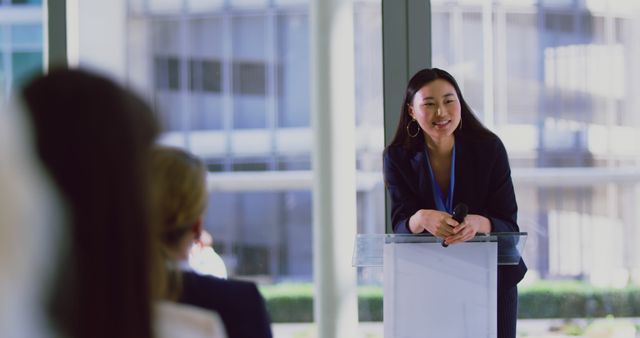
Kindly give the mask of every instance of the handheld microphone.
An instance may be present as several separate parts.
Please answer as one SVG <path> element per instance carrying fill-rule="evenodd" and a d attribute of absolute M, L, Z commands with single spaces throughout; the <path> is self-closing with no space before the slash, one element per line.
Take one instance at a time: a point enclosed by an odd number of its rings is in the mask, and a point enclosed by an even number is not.
<path fill-rule="evenodd" d="M 467 205 L 463 203 L 458 203 L 452 212 L 452 218 L 458 222 L 459 223 L 465 222 L 464 221 L 464 220 L 468 213 L 468 207 Z M 448 243 L 447 245 L 443 240 L 441 243 L 443 247 L 448 247 Z"/>

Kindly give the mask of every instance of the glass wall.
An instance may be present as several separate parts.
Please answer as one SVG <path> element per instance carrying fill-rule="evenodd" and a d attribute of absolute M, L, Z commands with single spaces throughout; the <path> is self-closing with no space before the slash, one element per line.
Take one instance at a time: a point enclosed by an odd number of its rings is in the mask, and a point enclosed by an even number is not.
<path fill-rule="evenodd" d="M 640 252 L 633 247 L 640 238 L 640 229 L 636 225 L 640 175 L 639 121 L 633 109 L 640 104 L 640 68 L 635 61 L 640 55 L 637 38 L 640 34 L 640 9 L 632 2 L 600 1 L 522 1 L 432 0 L 432 65 L 449 70 L 459 81 L 465 97 L 480 118 L 503 139 L 510 157 L 519 205 L 519 224 L 529 235 L 525 256 L 530 269 L 525 284 L 538 279 L 577 279 L 599 286 L 622 286 L 640 281 Z M 311 139 L 309 101 L 309 20 L 307 0 L 198 1 L 129 0 L 128 58 L 131 83 L 147 95 L 159 113 L 165 127 L 162 142 L 190 149 L 206 161 L 210 174 L 211 196 L 204 226 L 212 233 L 215 250 L 223 257 L 231 276 L 252 279 L 266 284 L 312 280 L 311 195 Z M 384 233 L 384 190 L 381 171 L 381 155 L 383 148 L 382 33 L 380 0 L 354 0 L 355 73 L 358 233 Z M 376 268 L 359 270 L 360 283 L 379 285 L 382 270 Z M 380 304 L 361 308 L 361 313 L 380 313 Z"/>
<path fill-rule="evenodd" d="M 640 253 L 634 249 L 640 231 L 635 220 L 640 216 L 637 212 L 640 150 L 637 146 L 640 125 L 637 114 L 640 69 L 634 61 L 640 57 L 636 36 L 640 31 L 640 8 L 632 3 L 621 1 L 503 1 L 483 2 L 461 1 L 433 1 L 433 65 L 450 70 L 459 81 L 466 98 L 479 116 L 502 138 L 509 152 L 520 210 L 519 217 L 522 230 L 530 233 L 526 256 L 530 271 L 527 278 L 580 279 L 601 286 L 623 286 L 630 282 L 639 283 Z"/>
<path fill-rule="evenodd" d="M 5 100 L 17 89 L 35 74 L 42 73 L 43 57 L 43 34 L 41 1 L 19 1 L 15 0 L 9 1 L 0 1 L 0 102 Z"/>
<path fill-rule="evenodd" d="M 311 149 L 309 67 L 309 5 L 307 1 L 234 1 L 208 6 L 199 1 L 184 1 L 185 7 L 171 7 L 171 1 L 129 1 L 129 68 L 134 69 L 129 80 L 149 97 L 158 111 L 165 128 L 162 142 L 187 148 L 202 157 L 208 165 L 212 187 L 205 227 L 212 234 L 215 249 L 223 257 L 231 276 L 271 283 L 312 280 L 311 213 Z M 354 1 L 356 100 L 358 191 L 358 228 L 360 232 L 384 232 L 384 190 L 380 172 L 383 143 L 381 14 L 379 1 Z"/>

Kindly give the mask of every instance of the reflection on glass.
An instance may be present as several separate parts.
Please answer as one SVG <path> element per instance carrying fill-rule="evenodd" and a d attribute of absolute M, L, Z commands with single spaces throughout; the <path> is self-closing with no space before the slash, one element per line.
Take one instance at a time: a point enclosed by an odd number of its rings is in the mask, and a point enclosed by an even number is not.
<path fill-rule="evenodd" d="M 168 0 L 147 0 L 146 6 L 151 12 L 166 13 L 171 13 L 180 11 L 182 7 L 182 1 Z"/>
<path fill-rule="evenodd" d="M 30 24 L 26 25 L 11 25 L 11 41 L 14 46 L 20 48 L 30 47 L 41 48 L 43 43 L 42 32 L 42 24 Z"/>
<path fill-rule="evenodd" d="M 266 8 L 268 1 L 266 0 L 232 0 L 230 1 L 229 1 L 232 7 L 243 8 Z"/>
<path fill-rule="evenodd" d="M 11 0 L 11 3 L 15 5 L 40 5 L 42 4 L 42 0 Z"/>
<path fill-rule="evenodd" d="M 234 127 L 240 129 L 267 128 L 267 65 L 266 24 L 266 16 L 241 16 L 233 19 L 233 52 L 232 77 L 234 101 Z"/>
<path fill-rule="evenodd" d="M 34 76 L 42 73 L 43 56 L 42 52 L 12 52 L 11 58 L 13 77 L 13 88 L 19 88 Z"/>
<path fill-rule="evenodd" d="M 189 11 L 193 13 L 202 12 L 209 12 L 213 10 L 218 10 L 224 6 L 225 0 L 188 0 L 188 7 Z"/>
<path fill-rule="evenodd" d="M 290 321 L 299 318 L 313 322 L 312 309 L 312 203 L 311 178 L 311 134 L 309 104 L 309 24 L 308 1 L 227 1 L 229 6 L 213 8 L 214 2 L 188 0 L 186 10 L 156 11 L 157 6 L 130 14 L 131 27 L 129 59 L 133 69 L 148 68 L 148 72 L 130 73 L 132 83 L 140 84 L 153 101 L 167 132 L 162 137 L 163 142 L 189 148 L 202 157 L 215 180 L 225 180 L 224 188 L 212 189 L 204 222 L 213 239 L 213 246 L 225 262 L 231 278 L 249 278 L 271 287 L 267 302 L 281 302 L 279 295 L 303 304 L 272 308 L 272 319 Z M 380 153 L 382 149 L 382 54 L 380 1 L 357 1 L 355 5 L 356 63 L 356 110 L 359 132 L 358 163 L 363 175 L 358 191 L 358 229 L 371 233 L 384 230 L 384 188 L 380 178 Z M 381 279 L 369 273 L 369 289 L 365 289 L 367 299 L 362 320 L 381 320 Z M 134 36 L 146 36 L 148 43 L 134 42 Z M 273 179 L 267 174 L 284 174 Z M 306 292 L 301 297 L 295 292 Z"/>
<path fill-rule="evenodd" d="M 278 91 L 280 106 L 278 118 L 279 127 L 309 127 L 309 87 L 308 82 L 300 83 L 299 78 L 308 78 L 309 67 L 308 24 L 307 15 L 282 15 L 278 21 L 278 38 L 279 44 L 278 49 L 279 57 L 282 61 L 277 69 L 278 83 Z"/>
<path fill-rule="evenodd" d="M 224 68 L 224 54 L 223 45 L 219 43 L 214 43 L 222 33 L 223 27 L 223 21 L 218 17 L 195 19 L 189 22 L 189 38 L 190 58 L 189 62 L 190 120 L 190 130 L 219 130 L 224 128 L 224 102 L 223 98 L 225 77 Z"/>
<path fill-rule="evenodd" d="M 14 0 L 10 1 L 6 0 L 0 8 L 0 42 L 0 101 L 4 101 L 10 95 L 18 89 L 31 77 L 43 71 L 43 37 L 41 17 L 38 13 L 42 10 L 42 1 L 25 0 L 21 1 Z"/>

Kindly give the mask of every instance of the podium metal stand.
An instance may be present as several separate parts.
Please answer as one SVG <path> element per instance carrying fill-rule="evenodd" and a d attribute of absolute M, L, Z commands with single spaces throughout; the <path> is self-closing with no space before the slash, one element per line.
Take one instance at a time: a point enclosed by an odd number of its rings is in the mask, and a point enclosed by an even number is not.
<path fill-rule="evenodd" d="M 497 265 L 518 264 L 526 239 L 526 233 L 494 233 L 477 236 L 468 242 L 442 247 L 439 239 L 429 235 L 357 235 L 352 265 L 360 267 L 383 266 L 384 276 L 384 327 L 385 337 L 401 338 L 434 337 L 459 338 L 495 338 L 497 334 Z"/>

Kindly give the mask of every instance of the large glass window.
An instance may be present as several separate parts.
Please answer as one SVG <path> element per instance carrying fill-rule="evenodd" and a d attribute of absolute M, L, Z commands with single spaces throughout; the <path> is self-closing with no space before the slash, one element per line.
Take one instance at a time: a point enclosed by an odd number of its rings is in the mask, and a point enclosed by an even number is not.
<path fill-rule="evenodd" d="M 266 285 L 294 282 L 303 284 L 288 291 L 311 288 L 313 265 L 312 228 L 310 92 L 309 5 L 307 0 L 247 1 L 225 1 L 226 6 L 208 5 L 203 1 L 186 1 L 187 9 L 172 8 L 170 2 L 153 0 L 145 7 L 144 2 L 130 0 L 129 19 L 132 30 L 128 57 L 132 68 L 149 67 L 149 73 L 132 71 L 130 81 L 139 85 L 151 97 L 165 127 L 162 142 L 188 148 L 204 159 L 213 181 L 204 227 L 212 234 L 214 248 L 223 258 L 231 277 L 252 279 Z M 382 182 L 380 157 L 383 149 L 382 74 L 382 27 L 380 1 L 354 1 L 355 66 L 356 88 L 357 147 L 358 189 L 358 230 L 370 232 L 384 232 L 384 187 Z M 311 307 L 305 307 L 292 321 L 311 317 Z M 274 336 L 289 337 L 299 335 L 293 331 L 284 334 L 276 328 Z M 311 294 L 303 293 L 299 302 L 311 305 Z M 145 35 L 151 43 L 131 42 Z M 367 277 L 371 283 L 378 283 L 380 278 Z"/>
<path fill-rule="evenodd" d="M 273 46 L 267 44 L 267 38 L 273 39 L 273 35 L 267 37 L 267 17 L 263 15 L 243 15 L 232 18 L 232 55 L 233 59 L 232 70 L 233 103 L 234 107 L 233 114 L 234 128 L 241 129 L 267 128 L 267 69 L 272 65 L 267 64 L 267 49 L 271 50 Z"/>
<path fill-rule="evenodd" d="M 304 14 L 294 14 L 292 15 L 282 15 L 278 17 L 278 57 L 279 61 L 277 66 L 278 88 L 278 127 L 309 127 L 309 90 L 308 81 L 303 83 L 300 79 L 309 78 L 308 16 Z"/>
<path fill-rule="evenodd" d="M 42 5 L 42 0 L 11 0 L 11 3 L 15 5 L 26 5 L 24 4 L 33 5 Z"/>
<path fill-rule="evenodd" d="M 224 124 L 223 106 L 224 102 L 224 83 L 225 79 L 224 68 L 224 44 L 218 43 L 219 37 L 223 35 L 223 20 L 219 17 L 209 17 L 211 18 L 195 19 L 189 22 L 189 32 L 190 66 L 189 79 L 190 77 L 191 125 L 192 130 L 224 129 Z"/>
<path fill-rule="evenodd" d="M 42 52 L 17 51 L 12 53 L 11 57 L 11 61 L 13 69 L 13 85 L 18 88 L 20 87 L 28 80 L 36 74 L 42 72 L 42 59 L 43 57 Z"/>
<path fill-rule="evenodd" d="M 637 175 L 640 153 L 638 146 L 639 125 L 635 110 L 639 105 L 640 69 L 636 64 L 639 55 L 640 18 L 634 1 L 512 0 L 431 0 L 433 66 L 447 69 L 458 79 L 467 100 L 482 120 L 503 139 L 509 153 L 520 207 L 519 223 L 530 235 L 525 255 L 530 271 L 524 285 L 538 279 L 568 279 L 586 281 L 592 285 L 617 287 L 640 282 L 640 254 L 634 247 L 640 236 L 635 222 L 640 194 Z M 309 4 L 307 0 L 129 0 L 127 30 L 129 80 L 150 98 L 164 126 L 162 142 L 190 149 L 204 159 L 211 176 L 212 189 L 204 224 L 233 277 L 252 279 L 265 284 L 312 281 L 311 185 L 308 179 L 311 167 L 311 131 L 309 111 Z M 380 0 L 354 0 L 355 76 L 358 233 L 384 232 L 384 188 L 381 172 L 381 154 L 383 149 L 381 4 Z M 0 82 L 5 96 L 41 67 L 42 46 L 41 20 L 12 20 L 0 23 Z M 381 321 L 380 269 L 359 270 L 360 282 L 372 286 L 371 301 L 360 314 Z M 40 0 L 2 0 L 0 9 L 32 11 L 41 5 Z M 299 313 L 310 314 L 311 306 Z"/>
<path fill-rule="evenodd" d="M 180 22 L 175 19 L 171 19 L 157 18 L 159 19 L 150 21 L 151 31 L 151 46 L 152 53 L 150 56 L 154 66 L 153 77 L 153 82 L 155 86 L 154 95 L 155 106 L 161 114 L 161 119 L 166 130 L 170 131 L 181 130 L 186 127 L 185 122 L 185 118 L 188 113 L 183 110 L 180 93 L 183 89 L 186 90 L 186 84 L 182 83 L 184 69 L 181 64 L 184 60 L 181 60 L 180 27 Z"/>
<path fill-rule="evenodd" d="M 0 39 L 0 101 L 9 97 L 11 93 L 18 89 L 28 80 L 36 74 L 42 73 L 43 63 L 43 34 L 41 1 L 9 1 L 0 3 Z"/>
<path fill-rule="evenodd" d="M 635 145 L 640 127 L 633 107 L 638 102 L 636 92 L 640 85 L 640 69 L 632 62 L 640 56 L 635 35 L 639 33 L 640 19 L 637 10 L 627 8 L 628 4 L 609 2 L 607 6 L 600 6 L 595 2 L 571 2 L 545 1 L 543 5 L 497 1 L 488 9 L 470 1 L 433 1 L 433 54 L 434 66 L 450 70 L 459 81 L 466 99 L 482 119 L 493 122 L 490 126 L 503 140 L 510 155 L 519 205 L 520 226 L 531 235 L 526 257 L 530 270 L 527 278 L 560 278 L 577 279 L 600 286 L 624 286 L 628 283 L 640 283 L 640 255 L 633 247 L 638 239 L 637 220 L 638 177 L 628 172 L 638 171 L 640 152 Z M 493 60 L 483 59 L 492 54 Z"/>
<path fill-rule="evenodd" d="M 153 1 L 149 7 L 133 1 L 129 5 L 131 26 L 139 31 L 130 38 L 138 38 L 147 31 L 149 43 L 130 43 L 129 58 L 133 68 L 150 64 L 150 73 L 132 73 L 131 77 L 149 75 L 149 79 L 131 78 L 132 83 L 151 85 L 141 90 L 150 94 L 165 128 L 163 142 L 189 148 L 204 159 L 212 175 L 232 172 L 242 176 L 229 176 L 228 188 L 212 191 L 209 210 L 205 222 L 214 239 L 214 244 L 228 264 L 230 275 L 254 278 L 268 275 L 271 282 L 290 279 L 310 281 L 312 268 L 311 235 L 311 184 L 301 188 L 290 174 L 271 179 L 262 177 L 267 172 L 276 171 L 307 175 L 311 169 L 311 137 L 309 109 L 309 22 L 306 2 L 295 2 L 267 7 L 256 2 L 231 1 L 229 7 L 198 8 L 192 11 L 171 10 L 165 2 Z M 234 180 L 254 182 L 262 188 L 234 190 Z M 381 101 L 381 94 L 367 94 Z M 378 20 L 373 30 L 381 28 Z M 373 52 L 363 51 L 359 55 L 367 55 Z M 363 70 L 362 74 L 377 73 Z M 370 26 L 367 35 L 372 35 Z M 141 50 L 147 44 L 149 49 Z"/>

